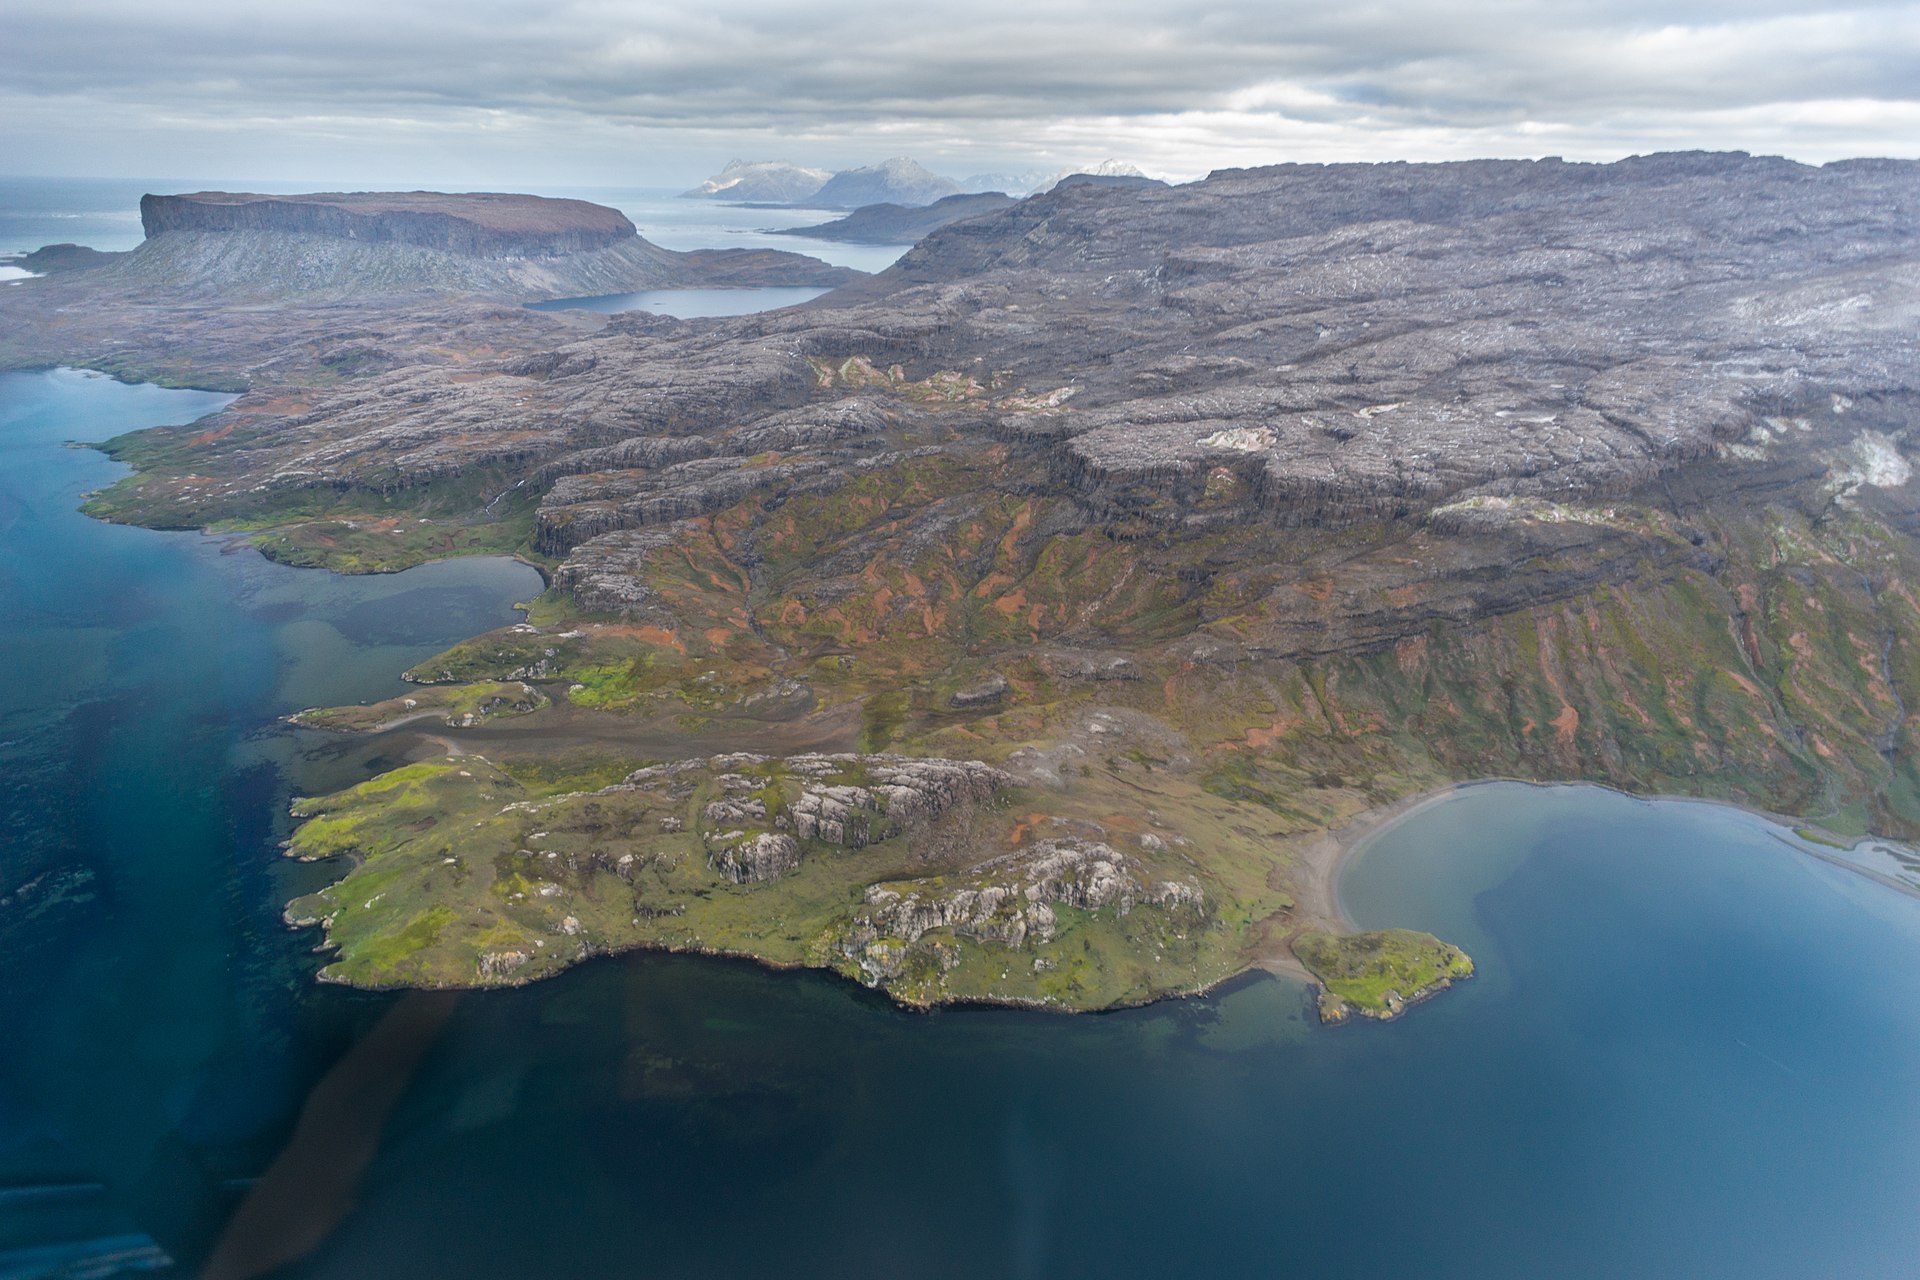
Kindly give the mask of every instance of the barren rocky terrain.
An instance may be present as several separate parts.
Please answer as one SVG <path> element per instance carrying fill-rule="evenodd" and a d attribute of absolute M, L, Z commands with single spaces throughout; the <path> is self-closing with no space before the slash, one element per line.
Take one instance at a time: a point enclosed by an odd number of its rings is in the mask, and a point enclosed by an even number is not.
<path fill-rule="evenodd" d="M 115 443 L 140 473 L 95 501 L 99 515 L 151 524 L 245 528 L 269 554 L 343 568 L 384 568 L 452 550 L 513 550 L 546 567 L 554 587 L 522 626 L 466 643 L 412 674 L 439 685 L 524 680 L 551 696 L 505 725 L 444 730 L 477 753 L 316 803 L 295 849 L 361 860 L 302 917 L 327 920 L 349 981 L 452 984 L 523 980 L 596 951 L 654 944 L 830 966 L 916 1002 L 989 998 L 1089 1008 L 1200 987 L 1341 925 L 1298 906 L 1303 859 L 1330 826 L 1419 790 L 1466 777 L 1584 778 L 1640 790 L 1733 798 L 1851 832 L 1920 832 L 1909 710 L 1920 695 L 1920 603 L 1910 440 L 1920 379 L 1920 164 L 1683 154 L 1590 165 L 1538 162 L 1270 167 L 1169 189 L 1071 186 L 933 232 L 891 270 L 801 308 L 721 321 L 559 319 L 446 295 L 420 308 L 283 303 L 236 338 L 230 309 L 41 281 L 0 292 L 0 352 L 185 378 L 212 368 L 253 388 L 223 416 Z M 814 768 L 856 791 L 902 761 L 960 761 L 994 784 L 960 805 L 923 806 L 856 849 L 801 823 Z M 747 726 L 832 740 L 831 767 L 769 753 L 745 766 L 714 764 L 715 743 Z M 686 773 L 644 775 L 665 741 L 683 741 Z M 455 829 L 486 831 L 484 858 L 450 845 Z"/>
<path fill-rule="evenodd" d="M 619 211 L 582 201 L 487 193 L 330 193 L 296 196 L 203 192 L 143 199 L 144 243 L 126 253 L 100 253 L 75 246 L 50 246 L 21 261 L 46 276 L 0 292 L 0 365 L 82 364 L 164 381 L 223 388 L 321 383 L 405 364 L 446 364 L 547 344 L 599 323 L 581 317 L 530 312 L 525 302 L 657 288 L 842 285 L 861 275 L 799 254 L 762 250 L 671 251 L 652 244 Z"/>

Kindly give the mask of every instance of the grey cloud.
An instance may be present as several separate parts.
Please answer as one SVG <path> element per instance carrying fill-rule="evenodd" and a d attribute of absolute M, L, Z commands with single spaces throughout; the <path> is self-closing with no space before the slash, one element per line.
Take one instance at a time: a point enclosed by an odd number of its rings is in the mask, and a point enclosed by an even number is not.
<path fill-rule="evenodd" d="M 1793 0 L 1646 2 L 1484 0 L 1473 3 L 1274 4 L 1243 0 L 1192 6 L 1135 1 L 1005 0 L 928 7 L 864 0 L 830 6 L 732 0 L 702 6 L 619 0 L 538 6 L 489 0 L 457 5 L 349 0 L 327 5 L 14 0 L 0 47 L 0 106 L 32 104 L 73 112 L 75 133 L 110 128 L 113 113 L 172 138 L 202 132 L 260 143 L 277 124 L 289 139 L 363 137 L 370 147 L 403 146 L 405 130 L 427 127 L 515 137 L 613 129 L 681 139 L 790 139 L 855 147 L 890 136 L 952 151 L 1014 155 L 1043 138 L 1107 136 L 1176 155 L 1182 136 L 1197 150 L 1251 145 L 1265 129 L 1278 144 L 1346 145 L 1355 154 L 1476 142 L 1513 153 L 1555 130 L 1604 148 L 1595 122 L 1665 137 L 1670 128 L 1710 146 L 1712 122 L 1729 112 L 1771 111 L 1790 151 L 1792 105 L 1857 98 L 1910 106 L 1920 95 L 1920 7 L 1867 3 L 1831 11 Z M 1832 145 L 1831 131 L 1811 130 L 1807 145 Z M 9 113 L 43 123 L 53 111 Z"/>

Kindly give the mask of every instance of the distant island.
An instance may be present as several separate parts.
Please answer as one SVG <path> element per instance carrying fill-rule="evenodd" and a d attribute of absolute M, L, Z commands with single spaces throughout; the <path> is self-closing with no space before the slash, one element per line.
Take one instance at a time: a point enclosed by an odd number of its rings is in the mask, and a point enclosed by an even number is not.
<path fill-rule="evenodd" d="M 863 206 L 844 217 L 825 223 L 780 230 L 778 234 L 853 243 L 878 244 L 913 244 L 944 225 L 967 218 L 999 211 L 1017 202 L 1010 195 L 991 193 L 950 195 L 923 207 L 886 203 Z"/>
<path fill-rule="evenodd" d="M 932 229 L 890 269 L 797 308 L 719 321 L 533 314 L 498 290 L 544 262 L 401 240 L 431 208 L 181 202 L 148 251 L 0 288 L 0 363 L 81 362 L 123 375 L 247 389 L 216 418 L 110 442 L 134 473 L 87 504 L 101 518 L 165 527 L 218 527 L 285 561 L 363 573 L 482 551 L 521 556 L 548 577 L 525 619 L 416 664 L 406 698 L 302 714 L 311 733 L 373 734 L 391 768 L 358 785 L 298 802 L 291 854 L 338 861 L 338 881 L 289 905 L 289 920 L 324 930 L 327 980 L 366 986 L 484 987 L 533 981 L 596 955 L 644 946 L 826 968 L 915 1006 L 966 1000 L 1093 1010 L 1201 990 L 1256 966 L 1313 980 L 1325 1018 L 1392 1016 L 1473 972 L 1447 940 L 1401 931 L 1355 934 L 1334 893 L 1341 857 L 1399 806 L 1477 777 L 1571 780 L 1746 803 L 1848 833 L 1920 836 L 1920 536 L 1912 518 L 1920 359 L 1912 334 L 1920 162 L 1861 160 L 1815 167 L 1739 154 L 1660 154 L 1609 164 L 1279 165 L 1177 186 L 1070 184 Z M 281 263 L 359 263 L 414 280 L 418 261 L 485 263 L 429 293 L 289 289 L 260 305 L 142 280 L 213 280 L 222 243 Z M 639 252 L 598 214 L 541 229 L 475 217 L 447 235 L 615 235 L 609 246 L 554 246 L 556 260 Z M 384 218 L 390 240 L 250 220 Z M 179 236 L 198 275 L 141 273 Z M 713 259 L 664 260 L 698 279 Z"/>

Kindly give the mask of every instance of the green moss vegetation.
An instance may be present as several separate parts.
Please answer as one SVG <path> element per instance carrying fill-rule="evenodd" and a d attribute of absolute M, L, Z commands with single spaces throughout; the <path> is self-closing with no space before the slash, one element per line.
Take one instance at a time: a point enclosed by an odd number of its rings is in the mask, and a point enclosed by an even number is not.
<path fill-rule="evenodd" d="M 545 562 L 533 546 L 535 496 L 514 488 L 514 477 L 489 469 L 415 485 L 354 488 L 226 485 L 220 458 L 243 447 L 258 429 L 253 415 L 233 414 L 221 427 L 160 427 L 115 438 L 100 447 L 111 456 L 136 468 L 136 472 L 88 498 L 82 509 L 96 518 L 160 528 L 206 528 L 216 532 L 242 534 L 267 557 L 284 563 L 345 573 L 393 572 L 435 559 L 478 554 L 517 555 L 539 565 Z M 217 443 L 223 453 L 209 454 L 208 445 Z"/>
<path fill-rule="evenodd" d="M 461 524 L 356 513 L 352 518 L 271 524 L 257 533 L 248 525 L 215 524 L 214 532 L 250 532 L 249 542 L 270 559 L 297 567 L 321 568 L 340 573 L 372 573 L 395 572 L 433 560 L 465 555 L 521 555 L 529 558 L 531 519 L 493 521 L 480 524 Z"/>
<path fill-rule="evenodd" d="M 745 820 L 747 831 L 791 829 L 791 812 L 804 787 L 873 787 L 872 765 L 852 758 L 803 780 L 779 758 L 722 757 L 719 764 L 657 769 L 628 781 L 636 761 L 581 755 L 504 762 L 468 755 L 403 767 L 338 794 L 300 802 L 291 856 L 345 861 L 340 881 L 289 906 L 290 920 L 324 923 L 333 957 L 322 976 L 362 986 L 471 986 L 527 981 L 596 953 L 643 947 L 742 954 L 777 964 L 822 964 L 868 982 L 841 946 L 875 883 L 948 895 L 1006 872 L 978 870 L 982 854 L 1091 829 L 1119 798 L 1109 777 L 1067 796 L 1006 789 L 992 800 L 913 821 L 863 847 L 807 838 L 797 867 L 771 880 L 736 884 L 719 871 L 713 852 L 733 839 L 743 819 L 708 809 L 715 801 L 745 802 L 757 816 Z M 1050 936 L 1008 941 L 945 926 L 902 946 L 907 961 L 877 983 L 904 1002 L 1015 1001 L 1068 1009 L 1108 1007 L 1206 987 L 1240 970 L 1250 920 L 1292 906 L 1270 883 L 1284 861 L 1279 829 L 1257 809 L 1226 806 L 1196 789 L 1175 784 L 1163 794 L 1161 820 L 1195 834 L 1166 839 L 1112 830 L 1113 849 L 1143 886 L 1181 880 L 1203 896 L 1174 906 L 1146 900 L 1083 911 L 1061 901 Z M 1203 868 L 1194 839 L 1238 843 Z M 886 821 L 885 792 L 877 794 L 874 821 Z"/>
<path fill-rule="evenodd" d="M 360 706 L 310 709 L 292 717 L 293 722 L 304 727 L 351 732 L 374 732 L 423 719 L 452 727 L 469 727 L 496 718 L 527 714 L 549 703 L 545 694 L 523 682 L 484 682 L 423 688 L 414 693 Z"/>
<path fill-rule="evenodd" d="M 1294 939 L 1293 951 L 1323 987 L 1318 1007 L 1323 1021 L 1339 1022 L 1354 1014 L 1381 1020 L 1398 1016 L 1410 1004 L 1474 974 L 1473 962 L 1459 948 L 1418 931 L 1398 929 L 1345 935 L 1306 931 Z"/>

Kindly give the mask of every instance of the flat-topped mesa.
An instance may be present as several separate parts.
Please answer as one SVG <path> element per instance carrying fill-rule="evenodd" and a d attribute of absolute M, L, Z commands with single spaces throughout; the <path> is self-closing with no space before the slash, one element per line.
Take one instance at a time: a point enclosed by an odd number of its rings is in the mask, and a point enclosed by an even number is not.
<path fill-rule="evenodd" d="M 147 237 L 140 247 L 67 275 L 86 288 L 147 295 L 192 293 L 229 300 L 241 296 L 263 301 L 346 300 L 359 304 L 394 295 L 466 295 L 520 302 L 667 288 L 780 286 L 832 288 L 858 278 L 860 273 L 795 253 L 743 249 L 678 252 L 650 243 L 619 210 L 583 201 L 518 194 L 409 191 L 274 195 L 216 192 L 143 196 L 140 208 Z"/>
<path fill-rule="evenodd" d="M 503 193 L 445 193 L 416 191 L 275 195 L 217 192 L 142 196 L 142 227 L 149 238 L 173 231 L 208 232 L 284 232 L 335 237 L 370 244 L 405 244 L 470 257 L 550 257 L 598 250 L 638 238 L 634 224 L 617 210 L 585 201 Z"/>

